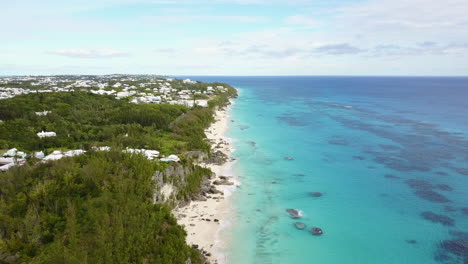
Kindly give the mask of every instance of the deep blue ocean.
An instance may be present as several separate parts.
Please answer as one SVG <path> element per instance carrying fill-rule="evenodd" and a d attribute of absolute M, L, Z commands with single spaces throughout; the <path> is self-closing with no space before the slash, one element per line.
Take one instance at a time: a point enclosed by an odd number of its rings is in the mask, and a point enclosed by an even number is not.
<path fill-rule="evenodd" d="M 239 96 L 232 108 L 232 120 L 228 136 L 234 140 L 236 164 L 235 171 L 242 184 L 233 197 L 233 226 L 224 234 L 231 239 L 227 254 L 229 263 L 244 264 L 256 263 L 385 264 L 405 264 L 468 263 L 468 78 L 408 77 L 222 77 L 191 76 L 194 80 L 227 82 L 239 90 Z M 292 219 L 285 210 L 290 208 L 301 210 L 304 215 L 299 219 Z M 323 236 L 313 236 L 309 229 L 316 226 L 323 230 Z M 294 225 L 298 220 L 308 227 L 304 230 L 297 229 Z M 317 197 L 310 192 L 318 192 L 322 195 Z"/>

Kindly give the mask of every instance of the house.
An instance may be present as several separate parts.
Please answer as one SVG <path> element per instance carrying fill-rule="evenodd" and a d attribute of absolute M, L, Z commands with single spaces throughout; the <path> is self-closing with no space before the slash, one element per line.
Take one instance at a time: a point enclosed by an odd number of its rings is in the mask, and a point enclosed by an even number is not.
<path fill-rule="evenodd" d="M 161 97 L 159 96 L 152 96 L 151 99 L 151 101 L 157 103 L 161 102 Z"/>
<path fill-rule="evenodd" d="M 193 81 L 189 79 L 186 79 L 182 81 L 184 82 L 182 83 L 187 84 L 195 84 L 196 82 L 197 81 Z"/>
<path fill-rule="evenodd" d="M 34 157 L 38 158 L 39 159 L 43 159 L 45 156 L 44 152 L 42 151 L 38 152 L 36 152 L 34 153 Z"/>
<path fill-rule="evenodd" d="M 195 105 L 197 105 L 203 107 L 208 107 L 208 100 L 195 100 Z"/>
<path fill-rule="evenodd" d="M 72 157 L 81 155 L 85 153 L 86 153 L 86 151 L 79 149 L 77 150 L 73 150 L 65 152 L 64 155 L 67 157 Z"/>
<path fill-rule="evenodd" d="M 15 166 L 15 163 L 11 163 L 4 165 L 0 166 L 0 171 L 4 172 L 8 170 L 14 166 Z"/>
<path fill-rule="evenodd" d="M 116 97 L 120 98 L 125 97 L 131 96 L 130 95 L 130 93 L 128 92 L 118 92 L 116 95 Z"/>
<path fill-rule="evenodd" d="M 42 132 L 38 132 L 37 135 L 37 136 L 41 138 L 50 137 L 55 137 L 56 135 L 56 133 L 54 132 L 50 132 L 40 131 Z"/>
<path fill-rule="evenodd" d="M 177 103 L 175 104 L 182 105 L 183 105 L 187 107 L 192 108 L 194 105 L 194 101 L 190 100 L 180 100 L 175 102 Z"/>
<path fill-rule="evenodd" d="M 100 147 L 93 146 L 92 149 L 92 150 L 97 151 L 107 151 L 107 152 L 111 150 L 112 149 L 108 146 L 104 146 Z"/>
<path fill-rule="evenodd" d="M 0 158 L 0 166 L 6 165 L 7 164 L 14 163 L 15 161 L 13 157 L 4 157 Z"/>
<path fill-rule="evenodd" d="M 13 148 L 9 150 L 3 154 L 3 157 L 15 157 L 17 153 L 18 150 L 15 148 Z"/>
<path fill-rule="evenodd" d="M 49 114 L 49 113 L 53 113 L 50 111 L 44 111 L 42 112 L 35 112 L 36 115 L 41 116 L 45 116 Z"/>
<path fill-rule="evenodd" d="M 122 151 L 125 153 L 129 153 L 134 154 L 132 153 L 138 154 L 142 154 L 149 160 L 153 160 L 153 159 L 158 157 L 159 155 L 159 151 L 154 150 L 138 149 L 127 148 L 127 149 Z"/>
<path fill-rule="evenodd" d="M 158 157 L 159 155 L 159 151 L 153 150 L 145 150 L 144 154 L 149 160 L 153 160 L 153 159 Z"/>
<path fill-rule="evenodd" d="M 190 99 L 191 96 L 186 94 L 183 94 L 179 95 L 180 100 L 181 99 L 186 99 L 184 100 Z"/>
<path fill-rule="evenodd" d="M 99 89 L 101 90 L 91 90 L 90 92 L 94 94 L 105 95 L 103 94 L 110 95 L 116 92 L 115 90 L 110 90 L 110 91 Z"/>
<path fill-rule="evenodd" d="M 0 171 L 4 172 L 8 170 L 16 165 L 18 165 L 20 166 L 25 164 L 26 162 L 26 158 L 25 160 L 26 154 L 23 152 L 17 152 L 15 151 L 16 156 L 8 156 L 0 157 Z M 17 149 L 13 149 L 11 150 L 15 150 Z M 11 153 L 8 154 L 12 154 L 12 151 Z"/>
<path fill-rule="evenodd" d="M 58 160 L 63 159 L 61 158 L 65 157 L 62 152 L 63 151 L 57 150 L 54 151 L 50 154 L 45 157 L 44 156 L 43 162 Z"/>

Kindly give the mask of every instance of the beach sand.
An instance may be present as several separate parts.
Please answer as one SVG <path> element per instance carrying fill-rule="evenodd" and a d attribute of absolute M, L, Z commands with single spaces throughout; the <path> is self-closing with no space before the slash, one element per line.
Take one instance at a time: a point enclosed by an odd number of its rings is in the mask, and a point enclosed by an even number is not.
<path fill-rule="evenodd" d="M 224 193 L 213 195 L 206 201 L 193 201 L 187 206 L 180 208 L 175 208 L 173 212 L 179 224 L 185 227 L 187 234 L 187 243 L 190 245 L 198 245 L 198 248 L 208 252 L 204 255 L 213 263 L 226 263 L 226 258 L 223 253 L 226 246 L 226 239 L 221 238 L 221 231 L 226 228 L 229 228 L 230 222 L 229 223 L 230 203 L 229 198 L 231 193 L 237 188 L 238 184 L 233 177 L 230 181 L 235 185 L 217 185 L 216 188 Z M 212 149 L 221 151 L 229 157 L 228 161 L 220 166 L 212 164 L 200 164 L 198 165 L 210 168 L 216 175 L 211 181 L 220 180 L 219 176 L 234 176 L 232 172 L 232 166 L 235 161 L 231 159 L 232 147 L 232 142 L 225 134 L 231 121 L 229 114 L 230 106 L 224 108 L 216 111 L 215 118 L 215 122 L 205 131 L 208 139 L 212 142 Z"/>

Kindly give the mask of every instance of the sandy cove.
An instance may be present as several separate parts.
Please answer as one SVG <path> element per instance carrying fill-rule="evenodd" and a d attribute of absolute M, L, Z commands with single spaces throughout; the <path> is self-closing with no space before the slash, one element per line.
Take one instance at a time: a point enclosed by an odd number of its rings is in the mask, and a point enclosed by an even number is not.
<path fill-rule="evenodd" d="M 207 252 L 205 255 L 212 263 L 226 263 L 226 258 L 223 253 L 226 246 L 226 240 L 221 238 L 220 230 L 228 228 L 230 224 L 228 216 L 230 212 L 230 194 L 236 189 L 238 185 L 234 179 L 228 179 L 235 185 L 216 185 L 216 188 L 225 194 L 217 194 L 213 195 L 205 201 L 192 201 L 188 206 L 174 209 L 173 212 L 179 224 L 185 227 L 187 234 L 187 243 L 190 245 L 196 245 L 201 249 Z M 230 120 L 230 105 L 215 112 L 215 121 L 205 132 L 208 139 L 210 140 L 213 151 L 220 151 L 228 156 L 228 161 L 222 165 L 206 164 L 199 165 L 210 168 L 216 175 L 211 181 L 222 180 L 219 176 L 233 176 L 232 170 L 232 166 L 235 161 L 231 159 L 232 147 L 231 140 L 225 136 Z"/>

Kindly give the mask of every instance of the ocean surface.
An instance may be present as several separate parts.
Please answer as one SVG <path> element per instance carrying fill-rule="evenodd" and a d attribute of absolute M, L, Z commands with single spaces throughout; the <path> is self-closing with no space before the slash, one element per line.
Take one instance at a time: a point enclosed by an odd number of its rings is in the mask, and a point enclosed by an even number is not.
<path fill-rule="evenodd" d="M 227 253 L 229 263 L 242 264 L 278 263 L 363 264 L 405 264 L 468 263 L 468 78 L 406 77 L 229 77 L 190 76 L 194 80 L 227 82 L 239 90 L 239 96 L 232 108 L 232 120 L 228 136 L 234 140 L 236 164 L 234 169 L 242 185 L 233 195 L 233 226 L 224 232 L 230 243 Z M 303 211 L 301 219 L 292 219 L 286 211 L 291 208 Z M 315 236 L 309 231 L 313 226 L 323 229 L 323 235 Z M 294 222 L 303 222 L 308 227 L 301 231 L 294 226 Z"/>

